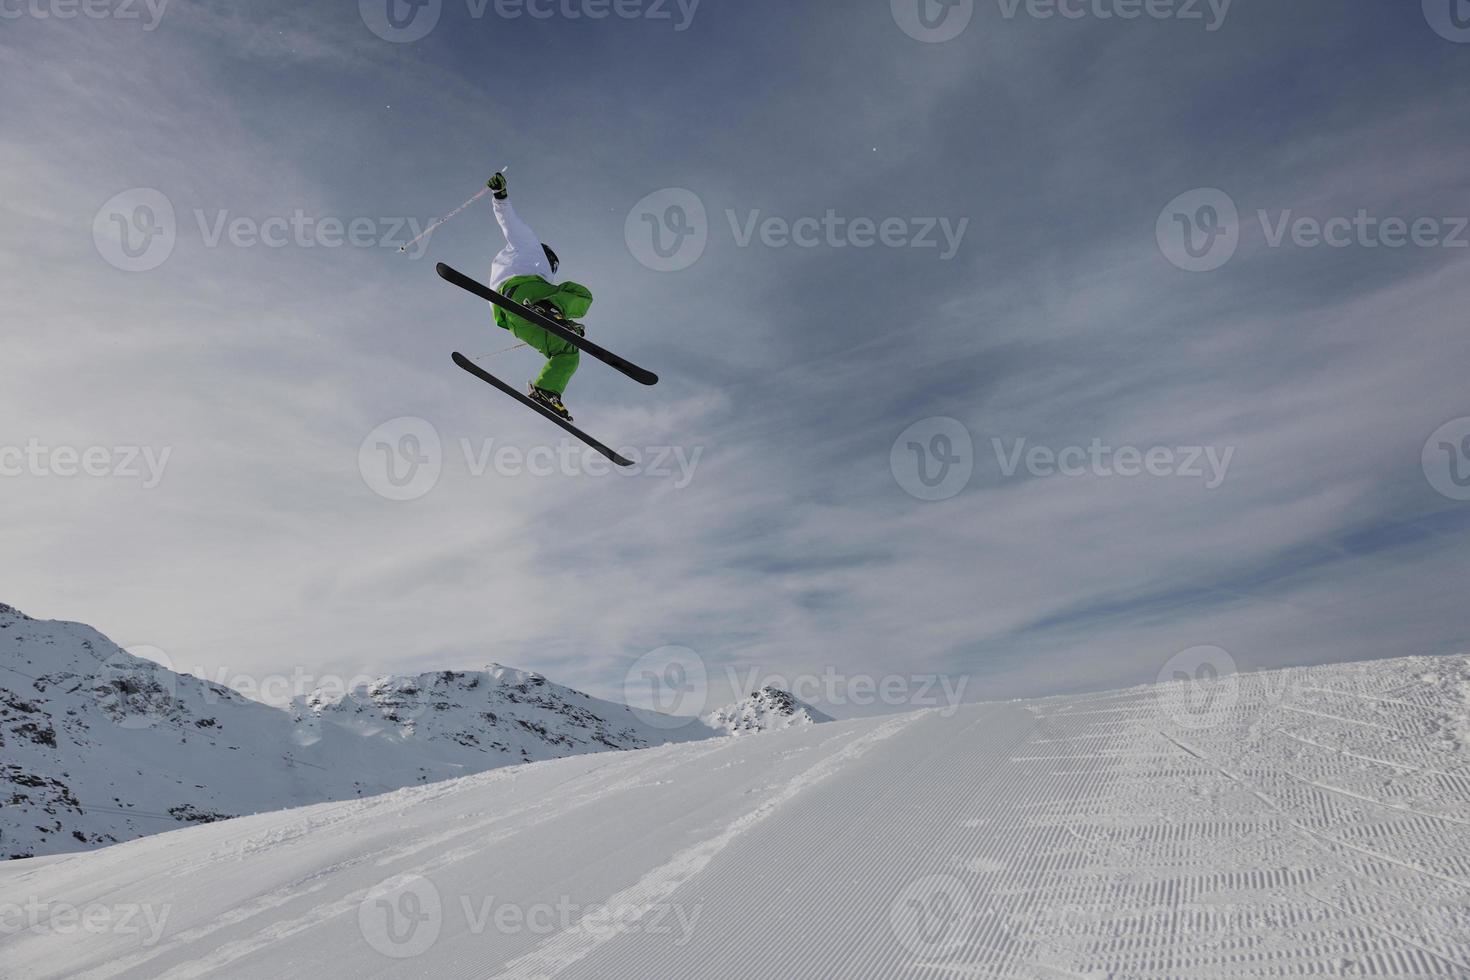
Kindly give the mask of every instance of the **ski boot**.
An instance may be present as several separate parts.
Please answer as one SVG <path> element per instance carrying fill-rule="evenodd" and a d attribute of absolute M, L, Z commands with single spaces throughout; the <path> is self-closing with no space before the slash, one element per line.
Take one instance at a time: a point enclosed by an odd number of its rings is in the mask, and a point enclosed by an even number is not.
<path fill-rule="evenodd" d="M 542 389 L 531 383 L 528 387 L 528 395 L 533 402 L 548 409 L 569 423 L 575 420 L 567 409 L 558 394 Z"/>
<path fill-rule="evenodd" d="M 547 301 L 541 301 L 531 305 L 530 308 L 541 313 L 561 325 L 571 330 L 580 337 L 585 337 L 586 328 L 582 323 L 569 319 L 553 304 Z"/>

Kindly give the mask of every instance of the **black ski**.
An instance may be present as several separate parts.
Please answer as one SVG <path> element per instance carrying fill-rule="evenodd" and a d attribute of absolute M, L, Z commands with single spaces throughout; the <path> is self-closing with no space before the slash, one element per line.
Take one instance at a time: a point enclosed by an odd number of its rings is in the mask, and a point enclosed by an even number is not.
<path fill-rule="evenodd" d="M 633 462 L 620 455 L 586 434 L 570 422 L 533 400 L 510 385 L 479 367 L 459 352 L 454 352 L 452 356 L 454 361 L 460 368 L 497 388 L 503 392 L 531 408 L 573 435 L 617 465 L 624 467 L 632 466 Z"/>
<path fill-rule="evenodd" d="M 435 268 L 441 278 L 517 316 L 529 321 L 572 344 L 588 354 L 644 385 L 656 385 L 659 379 L 657 375 L 585 339 L 555 320 L 510 299 L 443 263 L 438 263 Z"/>

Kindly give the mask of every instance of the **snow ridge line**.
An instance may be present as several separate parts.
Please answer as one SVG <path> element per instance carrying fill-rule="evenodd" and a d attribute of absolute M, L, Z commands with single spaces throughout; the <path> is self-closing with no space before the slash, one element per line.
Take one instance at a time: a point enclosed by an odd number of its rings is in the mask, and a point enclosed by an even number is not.
<path fill-rule="evenodd" d="M 847 763 L 861 757 L 870 749 L 907 728 L 919 715 L 910 713 L 881 725 L 790 780 L 780 791 L 728 825 L 723 832 L 679 852 L 662 865 L 646 873 L 637 883 L 607 898 L 605 906 L 641 911 L 627 917 L 634 922 L 698 874 L 728 845 L 778 811 L 806 789 L 837 774 Z M 495 980 L 512 980 L 551 977 L 588 956 L 617 934 L 609 930 L 584 931 L 579 923 L 541 942 L 535 950 L 507 963 Z"/>

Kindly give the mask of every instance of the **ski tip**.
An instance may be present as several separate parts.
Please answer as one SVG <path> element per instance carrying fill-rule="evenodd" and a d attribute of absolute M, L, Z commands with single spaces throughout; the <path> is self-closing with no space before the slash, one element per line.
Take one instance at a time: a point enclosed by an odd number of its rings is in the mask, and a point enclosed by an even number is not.
<path fill-rule="evenodd" d="M 449 279 L 453 271 L 448 265 L 442 262 L 438 262 L 436 265 L 436 273 L 442 278 Z"/>

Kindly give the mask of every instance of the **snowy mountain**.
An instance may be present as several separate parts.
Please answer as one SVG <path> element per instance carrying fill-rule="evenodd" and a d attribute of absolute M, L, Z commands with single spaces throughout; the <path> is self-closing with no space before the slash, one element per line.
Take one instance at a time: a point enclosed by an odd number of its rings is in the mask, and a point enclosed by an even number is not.
<path fill-rule="evenodd" d="M 672 729 L 649 726 L 628 706 L 607 702 L 550 682 L 540 675 L 494 664 L 482 672 L 443 671 L 410 677 L 388 676 L 355 688 L 336 700 L 319 692 L 301 701 L 296 717 L 318 724 L 338 725 L 365 736 L 412 746 L 417 754 L 471 772 L 511 763 L 538 761 L 591 751 L 634 749 L 713 734 L 697 725 Z"/>
<path fill-rule="evenodd" d="M 79 624 L 36 621 L 7 606 L 0 606 L 0 795 L 0 854 L 9 857 L 89 848 L 219 817 L 396 788 L 402 781 L 357 780 L 333 765 L 307 770 L 291 760 L 301 754 L 286 713 L 248 699 L 228 689 L 130 655 L 91 628 Z"/>
<path fill-rule="evenodd" d="M 1178 682 L 1117 692 L 948 709 L 803 727 L 769 738 L 721 738 L 624 753 L 587 754 L 340 802 L 191 827 L 96 852 L 0 864 L 0 890 L 10 909 L 0 951 L 6 977 L 456 977 L 639 980 L 646 977 L 743 978 L 955 977 L 1231 980 L 1286 977 L 1465 978 L 1470 969 L 1470 659 L 1418 658 Z"/>
<path fill-rule="evenodd" d="M 550 682 L 541 676 L 497 665 L 477 672 L 445 671 L 409 677 L 389 676 L 333 697 L 319 691 L 284 710 L 254 701 L 226 688 L 129 654 L 87 625 L 30 619 L 8 605 L 0 607 L 0 855 L 12 858 L 94 848 L 196 823 L 325 801 L 351 799 L 509 765 L 592 752 L 633 749 L 724 734 L 696 720 L 653 726 L 632 710 Z"/>
<path fill-rule="evenodd" d="M 711 728 L 736 735 L 799 727 L 834 720 L 828 716 L 801 701 L 788 692 L 767 685 L 732 705 L 706 714 L 700 719 Z"/>

